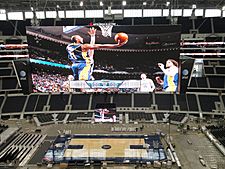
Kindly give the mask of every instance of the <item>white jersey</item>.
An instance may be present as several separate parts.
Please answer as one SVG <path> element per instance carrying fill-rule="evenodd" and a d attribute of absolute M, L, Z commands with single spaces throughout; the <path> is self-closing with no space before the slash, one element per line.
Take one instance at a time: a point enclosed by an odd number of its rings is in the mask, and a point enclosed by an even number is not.
<path fill-rule="evenodd" d="M 153 92 L 153 91 L 155 88 L 154 82 L 150 79 L 142 79 L 141 82 L 140 88 L 140 92 Z"/>

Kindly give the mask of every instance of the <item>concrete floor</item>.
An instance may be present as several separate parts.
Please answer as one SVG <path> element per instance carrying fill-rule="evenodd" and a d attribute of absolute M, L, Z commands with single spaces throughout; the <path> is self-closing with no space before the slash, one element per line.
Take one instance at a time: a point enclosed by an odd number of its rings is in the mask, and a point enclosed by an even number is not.
<path fill-rule="evenodd" d="M 182 169 L 211 169 L 209 168 L 225 169 L 225 159 L 222 155 L 217 149 L 207 138 L 201 131 L 197 130 L 188 130 L 185 134 L 178 130 L 178 125 L 170 125 L 161 123 L 159 124 L 146 123 L 132 124 L 120 124 L 106 123 L 102 124 L 78 123 L 71 123 L 69 124 L 55 124 L 38 127 L 41 130 L 42 134 L 46 134 L 49 136 L 55 136 L 62 132 L 66 130 L 71 132 L 71 134 L 153 134 L 156 132 L 162 132 L 166 134 L 170 133 L 170 138 L 172 142 L 175 146 L 175 150 L 182 165 Z M 10 126 L 17 126 L 21 127 L 24 132 L 34 132 L 37 128 L 34 122 L 29 122 L 25 120 L 8 120 L 6 123 Z M 123 126 L 138 127 L 138 128 L 143 124 L 145 128 L 141 131 L 135 132 L 112 132 L 111 129 L 112 126 Z M 125 165 L 114 165 L 106 168 L 113 169 L 123 169 L 140 168 L 144 168 L 143 166 Z M 203 157 L 206 163 L 206 167 L 202 166 L 202 165 L 199 161 L 199 154 Z M 195 122 L 188 122 L 188 125 L 190 125 L 191 129 L 198 126 L 199 124 Z M 29 166 L 29 168 L 47 168 L 45 167 Z M 82 168 L 92 168 L 92 167 L 79 167 Z M 177 168 L 174 164 L 173 169 Z M 52 168 L 58 168 L 57 165 Z M 93 167 L 98 169 L 100 167 Z M 189 143 L 192 142 L 192 144 Z"/>

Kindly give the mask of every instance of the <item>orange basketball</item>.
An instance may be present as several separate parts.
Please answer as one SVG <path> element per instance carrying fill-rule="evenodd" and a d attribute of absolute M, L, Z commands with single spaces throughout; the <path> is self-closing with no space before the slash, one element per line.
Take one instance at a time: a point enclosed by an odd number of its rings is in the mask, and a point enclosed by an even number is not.
<path fill-rule="evenodd" d="M 128 35 L 126 33 L 120 32 L 122 33 L 117 33 L 114 38 L 117 43 L 118 41 L 119 39 L 120 41 L 120 43 L 127 41 L 128 41 Z"/>

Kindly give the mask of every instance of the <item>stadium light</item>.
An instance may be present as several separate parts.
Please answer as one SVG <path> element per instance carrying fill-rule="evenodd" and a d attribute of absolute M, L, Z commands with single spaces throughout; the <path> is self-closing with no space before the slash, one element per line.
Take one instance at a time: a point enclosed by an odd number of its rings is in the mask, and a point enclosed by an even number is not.
<path fill-rule="evenodd" d="M 183 17 L 191 17 L 193 13 L 192 11 L 194 10 L 191 9 L 183 9 Z"/>
<path fill-rule="evenodd" d="M 182 16 L 182 9 L 172 9 L 171 12 L 171 16 Z"/>
<path fill-rule="evenodd" d="M 36 14 L 37 19 L 45 19 L 45 11 L 37 11 L 35 12 Z"/>
<path fill-rule="evenodd" d="M 166 3 L 167 8 L 170 4 L 170 2 L 168 0 Z"/>
<path fill-rule="evenodd" d="M 81 1 L 80 4 L 81 8 L 83 5 L 83 1 Z"/>
<path fill-rule="evenodd" d="M 6 15 L 7 14 L 1 14 L 0 12 L 0 20 L 7 20 Z"/>
<path fill-rule="evenodd" d="M 170 15 L 170 9 L 163 9 L 162 16 L 167 17 Z"/>
<path fill-rule="evenodd" d="M 56 18 L 57 16 L 57 11 L 46 11 L 45 15 L 46 13 L 46 18 Z"/>
<path fill-rule="evenodd" d="M 223 11 L 225 11 L 225 4 L 222 8 Z"/>
<path fill-rule="evenodd" d="M 205 17 L 221 17 L 221 10 L 219 9 L 205 9 Z"/>
<path fill-rule="evenodd" d="M 124 17 L 142 17 L 142 9 L 125 9 L 124 12 Z"/>
<path fill-rule="evenodd" d="M 56 5 L 56 8 L 59 9 L 61 7 L 58 5 Z"/>
<path fill-rule="evenodd" d="M 4 9 L 0 9 L 0 14 L 6 14 L 6 10 Z"/>
<path fill-rule="evenodd" d="M 67 10 L 66 13 L 66 18 L 84 18 L 84 10 Z"/>
<path fill-rule="evenodd" d="M 143 17 L 161 17 L 162 15 L 162 9 L 144 9 L 143 12 Z"/>
<path fill-rule="evenodd" d="M 147 4 L 147 2 L 143 2 L 143 5 L 146 6 Z"/>
<path fill-rule="evenodd" d="M 122 5 L 125 6 L 126 6 L 126 1 L 122 1 Z"/>
<path fill-rule="evenodd" d="M 24 19 L 23 14 L 23 12 L 8 12 L 8 19 L 11 20 L 23 20 Z"/>
<path fill-rule="evenodd" d="M 196 4 L 193 4 L 192 7 L 192 9 L 196 9 L 197 5 L 196 7 Z"/>
<path fill-rule="evenodd" d="M 26 11 L 28 12 L 25 12 L 25 19 L 33 19 L 34 15 L 34 13 L 30 11 Z"/>
<path fill-rule="evenodd" d="M 61 18 L 65 18 L 65 11 L 60 10 L 59 12 L 58 10 L 58 17 Z"/>
<path fill-rule="evenodd" d="M 100 6 L 103 6 L 104 5 L 102 1 L 100 1 Z"/>
<path fill-rule="evenodd" d="M 194 13 L 196 17 L 197 16 L 203 16 L 204 14 L 204 10 L 202 9 L 195 9 Z"/>
<path fill-rule="evenodd" d="M 85 17 L 88 18 L 103 18 L 103 10 L 86 10 L 85 13 Z"/>

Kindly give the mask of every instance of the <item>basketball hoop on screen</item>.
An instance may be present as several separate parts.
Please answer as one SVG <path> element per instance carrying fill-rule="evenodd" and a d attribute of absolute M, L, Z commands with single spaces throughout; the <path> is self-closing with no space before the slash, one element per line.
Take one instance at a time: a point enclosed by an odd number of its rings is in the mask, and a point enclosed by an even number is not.
<path fill-rule="evenodd" d="M 116 26 L 116 23 L 96 23 L 93 25 L 100 27 L 102 34 L 104 37 L 111 37 L 112 35 L 112 29 L 115 24 Z"/>

